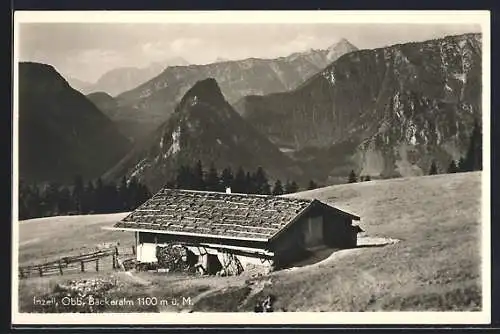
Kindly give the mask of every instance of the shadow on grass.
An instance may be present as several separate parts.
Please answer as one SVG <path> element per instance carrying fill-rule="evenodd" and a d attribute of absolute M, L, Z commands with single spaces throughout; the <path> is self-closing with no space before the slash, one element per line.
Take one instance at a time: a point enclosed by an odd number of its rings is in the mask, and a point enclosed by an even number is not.
<path fill-rule="evenodd" d="M 340 251 L 357 249 L 366 248 L 378 248 L 387 246 L 392 245 L 399 241 L 399 240 L 384 238 L 373 238 L 366 241 L 364 239 L 363 243 L 351 248 L 337 248 L 323 247 L 312 250 L 304 250 L 293 262 L 282 267 L 279 269 L 287 269 L 306 266 L 314 264 L 322 261 L 330 257 L 336 252 Z"/>

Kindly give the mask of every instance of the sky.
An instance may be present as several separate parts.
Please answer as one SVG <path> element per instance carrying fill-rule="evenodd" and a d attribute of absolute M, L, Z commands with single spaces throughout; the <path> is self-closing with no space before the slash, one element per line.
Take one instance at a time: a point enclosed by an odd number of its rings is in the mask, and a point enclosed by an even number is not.
<path fill-rule="evenodd" d="M 144 67 L 154 62 L 167 62 L 170 58 L 181 57 L 193 64 L 203 64 L 212 62 L 219 57 L 234 60 L 252 57 L 263 58 L 272 58 L 312 49 L 324 49 L 344 38 L 360 49 L 371 49 L 401 43 L 426 40 L 451 35 L 472 32 L 480 32 L 480 26 L 451 24 L 315 24 L 310 23 L 294 24 L 212 24 L 172 23 L 168 24 L 136 23 L 21 23 L 19 33 L 19 60 L 24 61 L 34 61 L 52 65 L 64 76 L 94 83 L 103 73 L 115 68 L 131 66 L 136 67 Z"/>

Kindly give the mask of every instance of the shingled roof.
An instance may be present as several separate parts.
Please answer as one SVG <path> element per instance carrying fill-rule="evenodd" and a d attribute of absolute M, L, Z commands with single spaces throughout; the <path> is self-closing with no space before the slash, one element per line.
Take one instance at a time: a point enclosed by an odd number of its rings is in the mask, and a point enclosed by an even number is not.
<path fill-rule="evenodd" d="M 115 225 L 114 229 L 145 230 L 160 233 L 207 236 L 231 239 L 245 239 L 267 241 L 317 201 L 311 200 L 273 196 L 226 193 L 169 189 L 162 189 L 150 199 Z M 344 213 L 351 216 L 355 219 L 359 217 Z"/>

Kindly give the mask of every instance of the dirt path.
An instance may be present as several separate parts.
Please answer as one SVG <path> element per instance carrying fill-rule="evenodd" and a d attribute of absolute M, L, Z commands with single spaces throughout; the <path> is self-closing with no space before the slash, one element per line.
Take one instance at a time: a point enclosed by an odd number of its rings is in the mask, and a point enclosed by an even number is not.
<path fill-rule="evenodd" d="M 250 293 L 248 294 L 244 300 L 240 303 L 240 307 L 242 307 L 246 305 L 250 299 L 262 291 L 267 285 L 271 285 L 271 283 L 272 283 L 270 278 L 264 280 L 262 280 L 264 279 L 251 282 L 246 286 L 249 286 L 251 289 Z"/>
<path fill-rule="evenodd" d="M 117 272 L 117 275 L 126 281 L 143 286 L 150 286 L 151 284 L 152 283 L 140 277 L 136 276 L 130 271 L 125 271 L 127 272 Z"/>

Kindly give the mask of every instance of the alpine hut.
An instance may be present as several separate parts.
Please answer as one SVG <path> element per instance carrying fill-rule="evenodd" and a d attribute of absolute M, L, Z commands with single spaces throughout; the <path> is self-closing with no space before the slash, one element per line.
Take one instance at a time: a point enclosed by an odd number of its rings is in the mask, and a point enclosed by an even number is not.
<path fill-rule="evenodd" d="M 195 259 L 193 263 L 206 273 L 214 274 L 223 271 L 227 263 L 237 263 L 238 273 L 244 270 L 268 271 L 293 265 L 294 261 L 300 260 L 311 249 L 323 246 L 338 248 L 356 247 L 357 233 L 363 231 L 352 221 L 359 221 L 360 217 L 340 210 L 318 200 L 303 199 L 275 196 L 202 191 L 171 189 L 164 188 L 130 214 L 113 226 L 112 230 L 129 231 L 135 233 L 137 261 L 141 263 L 158 263 L 158 248 L 170 245 L 179 245 L 185 249 L 184 258 Z"/>

